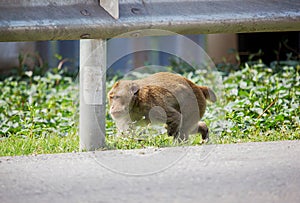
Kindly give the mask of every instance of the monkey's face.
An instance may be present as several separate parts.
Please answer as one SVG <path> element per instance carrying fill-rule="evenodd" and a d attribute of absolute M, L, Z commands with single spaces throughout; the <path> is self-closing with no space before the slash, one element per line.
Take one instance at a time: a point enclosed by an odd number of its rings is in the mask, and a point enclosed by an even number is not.
<path fill-rule="evenodd" d="M 129 81 L 122 80 L 117 82 L 116 82 L 110 91 L 109 90 L 108 96 L 110 107 L 110 113 L 113 119 L 117 119 L 125 117 L 129 115 L 129 111 L 132 99 L 137 92 L 138 92 L 138 86 L 131 81 Z"/>

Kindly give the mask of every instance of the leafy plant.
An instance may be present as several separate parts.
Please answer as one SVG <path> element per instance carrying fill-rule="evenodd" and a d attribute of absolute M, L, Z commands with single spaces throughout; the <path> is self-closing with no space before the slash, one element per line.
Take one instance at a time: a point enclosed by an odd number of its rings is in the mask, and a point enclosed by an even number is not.
<path fill-rule="evenodd" d="M 10 141 L 17 143 L 23 143 L 22 145 L 23 153 L 33 152 L 36 150 L 32 148 L 27 152 L 25 143 L 30 143 L 34 140 L 39 142 L 42 140 L 48 140 L 50 143 L 60 137 L 63 141 L 66 137 L 73 139 L 69 144 L 74 144 L 74 138 L 76 141 L 77 128 L 78 118 L 77 109 L 78 91 L 77 86 L 73 83 L 72 78 L 67 77 L 63 77 L 59 74 L 55 74 L 48 72 L 45 77 L 37 76 L 32 76 L 32 73 L 25 79 L 16 78 L 10 77 L 0 82 L 0 146 L 0 156 L 3 152 L 4 148 L 11 146 Z M 78 148 L 73 146 L 68 148 L 73 150 Z M 21 154 L 20 150 L 17 154 Z M 35 145 L 34 143 L 29 145 Z"/>
<path fill-rule="evenodd" d="M 221 139 L 225 139 L 237 137 L 236 141 L 244 137 L 244 140 L 257 141 L 284 139 L 300 139 L 299 131 L 300 127 L 299 116 L 300 110 L 299 105 L 300 87 L 299 64 L 296 66 L 284 66 L 277 72 L 273 69 L 267 67 L 263 64 L 256 64 L 250 67 L 247 63 L 244 68 L 240 71 L 233 73 L 224 79 L 225 91 L 226 99 L 228 103 L 224 108 L 226 111 L 225 121 L 230 123 L 230 127 L 226 131 L 222 133 Z M 281 138 L 275 138 L 279 136 Z"/>
<path fill-rule="evenodd" d="M 300 122 L 299 118 L 300 112 L 300 65 L 298 61 L 285 61 L 269 67 L 259 62 L 246 64 L 233 72 L 218 72 L 208 67 L 181 73 L 186 77 L 198 84 L 212 86 L 218 97 L 217 103 L 208 105 L 207 110 L 203 119 L 210 127 L 211 143 L 232 143 L 254 141 L 264 141 L 300 139 Z M 71 77 L 66 76 L 59 70 L 48 72 L 43 76 L 34 75 L 31 71 L 26 71 L 22 77 L 9 77 L 0 82 L 0 156 L 12 155 L 67 152 L 78 151 L 79 142 L 78 133 L 78 86 Z M 106 117 L 106 149 L 131 149 L 149 147 L 162 147 L 183 145 L 175 142 L 172 137 L 168 137 L 163 129 L 150 126 L 132 131 L 128 137 L 116 136 L 117 132 L 114 122 L 107 112 Z M 201 135 L 192 135 L 185 145 L 197 145 L 202 144 Z M 117 78 L 106 82 L 109 90 Z M 173 63 L 173 70 L 178 69 L 181 64 Z"/>

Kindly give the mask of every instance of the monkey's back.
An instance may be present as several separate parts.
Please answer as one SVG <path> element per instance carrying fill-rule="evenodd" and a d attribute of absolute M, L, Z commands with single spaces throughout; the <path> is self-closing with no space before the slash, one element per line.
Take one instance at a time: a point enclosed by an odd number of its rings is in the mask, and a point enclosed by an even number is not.
<path fill-rule="evenodd" d="M 180 105 L 181 111 L 185 111 L 187 115 L 194 114 L 194 113 L 198 114 L 201 119 L 205 111 L 206 105 L 206 100 L 204 95 L 200 88 L 195 84 L 191 81 L 179 75 L 167 72 L 160 72 L 155 74 L 154 74 L 142 79 L 134 81 L 142 88 L 148 86 L 159 87 L 159 89 L 164 89 L 170 92 L 178 101 Z M 164 94 L 163 90 L 161 94 Z"/>
<path fill-rule="evenodd" d="M 158 86 L 163 88 L 177 90 L 177 89 L 180 90 L 183 88 L 178 84 L 184 85 L 188 84 L 187 83 L 185 78 L 179 75 L 167 72 L 159 72 L 142 79 L 136 81 L 140 86 L 151 85 Z"/>

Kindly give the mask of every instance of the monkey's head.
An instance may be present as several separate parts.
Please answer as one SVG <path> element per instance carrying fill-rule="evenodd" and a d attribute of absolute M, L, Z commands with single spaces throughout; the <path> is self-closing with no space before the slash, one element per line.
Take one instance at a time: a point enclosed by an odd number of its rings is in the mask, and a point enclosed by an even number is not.
<path fill-rule="evenodd" d="M 113 119 L 116 119 L 121 118 L 128 115 L 133 102 L 133 100 L 136 96 L 139 90 L 139 88 L 137 84 L 136 84 L 132 81 L 124 80 L 122 80 L 115 83 L 112 88 L 109 92 L 108 94 L 108 98 L 110 107 L 110 113 Z"/>

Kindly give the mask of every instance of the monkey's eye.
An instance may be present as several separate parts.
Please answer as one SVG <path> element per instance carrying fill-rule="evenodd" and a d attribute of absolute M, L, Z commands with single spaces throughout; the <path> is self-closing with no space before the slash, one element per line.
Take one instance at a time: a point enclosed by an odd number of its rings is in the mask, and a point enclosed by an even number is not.
<path fill-rule="evenodd" d="M 119 99 L 121 97 L 116 95 L 111 97 L 113 98 L 111 99 Z"/>

